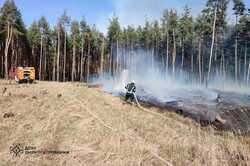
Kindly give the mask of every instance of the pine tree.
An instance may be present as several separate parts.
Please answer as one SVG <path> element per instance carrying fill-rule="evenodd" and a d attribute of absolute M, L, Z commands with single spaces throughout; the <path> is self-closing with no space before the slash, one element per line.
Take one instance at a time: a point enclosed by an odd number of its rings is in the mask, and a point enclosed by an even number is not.
<path fill-rule="evenodd" d="M 66 63 L 67 51 L 67 28 L 70 24 L 70 19 L 71 19 L 67 14 L 65 10 L 64 12 L 60 19 L 61 19 L 61 22 L 64 33 L 64 44 L 63 49 L 64 47 L 63 60 L 63 80 L 65 83 L 66 79 L 66 65 L 67 61 Z"/>
<path fill-rule="evenodd" d="M 79 47 L 78 45 L 80 38 L 80 29 L 79 29 L 80 27 L 78 22 L 76 21 L 72 21 L 71 29 L 71 33 L 73 48 L 72 66 L 71 79 L 72 82 L 75 81 L 76 75 L 76 58 L 77 48 Z"/>
<path fill-rule="evenodd" d="M 250 28 L 249 30 L 250 22 L 250 10 L 249 13 L 244 13 L 244 15 L 240 18 L 238 26 L 238 32 L 239 42 L 242 47 L 244 47 L 244 66 L 243 79 L 245 83 L 247 80 L 248 61 L 248 46 L 250 38 Z"/>
<path fill-rule="evenodd" d="M 209 20 L 213 20 L 212 27 L 212 35 L 211 41 L 212 39 L 211 46 L 209 60 L 208 72 L 207 81 L 211 80 L 210 79 L 210 75 L 212 68 L 213 60 L 213 56 L 214 58 L 214 63 L 215 71 L 218 71 L 217 61 L 218 53 L 218 47 L 220 46 L 219 43 L 223 42 L 220 36 L 222 36 L 223 35 L 221 31 L 226 28 L 225 27 L 226 13 L 227 6 L 229 2 L 228 0 L 208 0 L 206 8 L 208 8 L 204 11 L 207 11 L 212 19 Z M 222 63 L 223 56 L 221 55 L 221 61 Z M 219 54 L 223 54 L 223 48 L 221 52 L 221 53 Z"/>
<path fill-rule="evenodd" d="M 134 58 L 135 55 L 133 54 L 135 49 L 142 47 L 140 46 L 140 42 L 137 40 L 140 38 L 138 32 L 139 32 L 138 30 L 136 31 L 132 26 L 128 26 L 126 32 L 126 43 L 127 55 L 124 56 L 125 60 L 123 60 L 129 64 L 124 64 L 131 67 L 135 60 L 134 61 L 135 56 Z"/>
<path fill-rule="evenodd" d="M 32 63 L 36 69 L 39 68 L 38 64 L 39 64 L 37 60 L 37 56 L 38 58 L 39 56 L 37 53 L 39 52 L 40 42 L 40 37 L 41 37 L 38 24 L 35 20 L 31 25 L 28 30 L 27 36 L 28 36 L 29 43 L 31 48 L 32 56 Z"/>
<path fill-rule="evenodd" d="M 154 21 L 153 23 L 152 30 L 151 44 L 153 54 L 152 52 L 152 67 L 154 68 L 156 64 L 155 61 L 158 60 L 160 61 L 161 57 L 159 57 L 159 52 L 160 47 L 161 35 L 160 27 L 158 21 Z M 157 56 L 158 54 L 158 57 L 155 56 Z"/>
<path fill-rule="evenodd" d="M 80 70 L 80 81 L 83 82 L 84 80 L 84 60 L 86 60 L 85 49 L 85 45 L 87 42 L 86 40 L 87 36 L 87 29 L 89 29 L 89 28 L 84 18 L 83 18 L 80 23 L 80 27 L 81 39 L 81 52 L 80 67 L 81 65 Z"/>
<path fill-rule="evenodd" d="M 180 37 L 181 49 L 181 69 L 182 71 L 184 67 L 185 53 L 186 52 L 185 47 L 187 47 L 188 43 L 190 43 L 192 42 L 193 28 L 193 20 L 191 14 L 190 8 L 187 6 L 185 6 L 184 10 L 184 14 L 183 12 L 182 16 L 179 21 L 179 29 L 178 29 Z M 191 67 L 191 71 L 193 71 L 193 63 L 192 63 Z M 193 62 L 193 58 L 190 59 L 192 59 L 191 61 Z M 192 50 L 192 47 L 191 49 L 188 50 Z M 191 51 L 190 54 L 192 54 Z"/>
<path fill-rule="evenodd" d="M 61 49 L 61 39 L 62 25 L 60 19 L 57 24 L 57 53 L 56 68 L 56 79 L 58 83 L 60 80 L 60 65 Z"/>
<path fill-rule="evenodd" d="M 101 36 L 102 43 L 101 41 L 101 52 L 100 67 L 100 74 L 99 72 L 100 77 L 103 77 L 104 73 L 104 60 L 105 46 L 105 38 L 103 34 Z"/>
<path fill-rule="evenodd" d="M 235 81 L 238 82 L 238 73 L 239 75 L 238 70 L 238 30 L 237 26 L 238 22 L 238 18 L 244 14 L 245 10 L 245 5 L 242 0 L 233 0 L 234 4 L 233 10 L 235 11 L 235 33 L 236 31 L 235 40 Z"/>
<path fill-rule="evenodd" d="M 58 57 L 57 51 L 58 45 L 58 34 L 57 29 L 59 28 L 55 27 L 50 31 L 50 36 L 51 44 L 49 48 L 50 48 L 50 52 L 51 66 L 52 66 L 51 69 L 53 70 L 50 70 L 52 74 L 51 80 L 54 81 L 56 81 L 57 80 L 56 73 L 57 72 L 56 69 Z"/>
<path fill-rule="evenodd" d="M 170 25 L 169 24 L 169 12 L 168 10 L 164 10 L 162 20 L 162 32 L 164 36 L 166 44 L 166 65 L 165 63 L 166 72 L 168 75 L 169 63 L 169 41 L 170 43 L 169 29 Z M 165 43 L 164 44 L 165 46 Z"/>
<path fill-rule="evenodd" d="M 210 33 L 210 25 L 207 19 L 207 16 L 205 12 L 203 12 L 203 14 L 198 16 L 197 18 L 194 26 L 196 37 L 198 41 L 198 67 L 199 79 L 199 83 L 202 84 L 204 73 L 203 75 L 204 67 L 203 63 L 204 59 L 202 53 L 202 49 L 205 36 Z"/>
<path fill-rule="evenodd" d="M 46 49 L 48 44 L 49 32 L 49 25 L 45 17 L 41 17 L 41 18 L 38 23 L 40 34 L 40 48 L 39 65 L 39 80 L 43 80 L 41 79 L 47 76 L 45 76 L 47 72 L 46 68 L 47 64 L 46 56 L 47 52 L 46 54 Z M 44 63 L 43 63 L 42 61 L 44 61 Z M 44 64 L 44 68 L 43 66 L 42 68 L 43 65 Z M 43 74 L 44 76 L 41 75 Z M 45 72 L 42 72 L 43 71 Z"/>
<path fill-rule="evenodd" d="M 22 18 L 20 11 L 17 8 L 13 0 L 6 0 L 2 7 L 0 11 L 0 17 L 1 23 L 0 21 L 0 26 L 2 30 L 1 32 L 2 34 L 3 40 L 5 40 L 4 49 L 4 54 L 5 74 L 5 78 L 8 79 L 8 71 L 10 67 L 9 64 L 11 64 L 14 62 L 9 62 L 9 53 L 11 50 L 13 54 L 14 49 L 18 49 L 14 47 L 14 43 L 15 41 L 17 45 L 17 42 L 22 41 L 22 47 L 24 47 L 20 50 L 24 51 L 20 54 L 23 56 L 25 49 L 29 49 L 26 47 L 29 47 L 27 38 L 26 37 L 26 31 Z M 12 50 L 9 49 L 11 44 L 12 46 Z M 16 60 L 17 62 L 17 58 L 21 58 L 16 56 Z M 24 58 L 26 59 L 27 58 L 28 60 L 28 57 Z"/>
<path fill-rule="evenodd" d="M 118 63 L 119 49 L 119 43 L 121 31 L 120 25 L 118 19 L 118 17 L 114 16 L 113 17 L 110 21 L 110 24 L 108 28 L 107 39 L 108 37 L 108 48 L 110 51 L 111 59 L 110 57 L 111 63 L 111 75 L 113 76 L 117 70 L 117 66 L 119 62 Z M 116 60 L 114 63 L 114 58 L 116 58 Z M 115 52 L 114 50 L 115 48 Z"/>
<path fill-rule="evenodd" d="M 90 63 L 91 49 L 91 45 L 92 35 L 91 28 L 88 26 L 86 30 L 85 36 L 86 40 L 87 53 L 86 58 L 86 73 L 85 82 L 88 83 L 89 83 L 90 67 Z"/>
<path fill-rule="evenodd" d="M 209 60 L 208 73 L 207 77 L 207 81 L 210 81 L 210 75 L 212 63 L 213 52 L 214 50 L 215 34 L 217 21 L 218 9 L 219 7 L 218 6 L 219 0 L 213 1 L 215 0 L 209 0 L 207 5 L 211 5 L 212 6 L 212 10 L 214 10 L 213 15 L 214 15 L 213 18 L 212 33 L 212 39 L 210 53 Z"/>
<path fill-rule="evenodd" d="M 169 13 L 169 33 L 171 37 L 172 49 L 172 74 L 174 78 L 175 76 L 176 60 L 177 53 L 176 50 L 177 52 L 176 43 L 176 39 L 177 27 L 177 23 L 178 19 L 177 12 L 175 10 L 171 9 Z"/>

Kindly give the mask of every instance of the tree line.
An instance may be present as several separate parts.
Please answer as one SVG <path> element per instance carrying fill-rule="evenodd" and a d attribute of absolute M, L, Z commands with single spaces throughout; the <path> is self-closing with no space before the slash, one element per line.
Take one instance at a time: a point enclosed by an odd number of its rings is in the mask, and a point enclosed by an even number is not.
<path fill-rule="evenodd" d="M 237 83 L 247 85 L 249 84 L 250 66 L 249 46 L 250 34 L 250 10 L 247 8 L 242 0 L 232 0 L 235 19 L 235 24 L 230 23 L 227 16 L 230 0 L 207 0 L 206 5 L 199 15 L 195 17 L 192 16 L 191 9 L 187 6 L 184 7 L 182 12 L 178 13 L 175 9 L 166 9 L 159 20 L 151 21 L 145 20 L 145 24 L 137 27 L 133 26 L 122 27 L 119 22 L 119 17 L 113 16 L 110 20 L 110 24 L 106 35 L 98 31 L 96 27 L 87 23 L 83 17 L 81 20 L 73 20 L 65 11 L 61 16 L 54 27 L 50 26 L 46 18 L 43 16 L 38 20 L 33 22 L 26 30 L 21 13 L 15 4 L 14 0 L 6 0 L 0 11 L 0 77 L 8 79 L 8 71 L 11 69 L 21 65 L 34 66 L 37 72 L 37 79 L 41 80 L 66 81 L 75 81 L 88 82 L 107 73 L 114 75 L 120 72 L 126 67 L 124 60 L 132 62 L 137 50 L 142 49 L 152 58 L 152 65 L 160 66 L 162 73 L 174 76 L 185 72 L 186 80 L 203 84 L 211 80 L 224 80 L 232 79 Z"/>

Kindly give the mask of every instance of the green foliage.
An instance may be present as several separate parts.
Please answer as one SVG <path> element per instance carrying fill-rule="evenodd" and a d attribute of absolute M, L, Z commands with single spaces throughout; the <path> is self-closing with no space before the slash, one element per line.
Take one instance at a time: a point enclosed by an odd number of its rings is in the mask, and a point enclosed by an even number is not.
<path fill-rule="evenodd" d="M 39 30 L 41 38 L 42 36 L 44 41 L 45 39 L 45 42 L 48 42 L 49 39 L 50 27 L 48 22 L 44 16 L 42 16 L 38 22 Z"/>
<path fill-rule="evenodd" d="M 28 32 L 27 34 L 29 42 L 31 45 L 31 46 L 35 45 L 39 45 L 40 41 L 40 32 L 38 24 L 35 20 L 31 25 L 29 29 L 28 28 Z"/>
<path fill-rule="evenodd" d="M 78 45 L 78 44 L 80 41 L 80 26 L 78 21 L 72 21 L 71 28 L 71 38 L 73 39 L 73 43 L 76 45 Z"/>
<path fill-rule="evenodd" d="M 3 6 L 0 11 L 0 20 L 1 20 L 0 24 L 1 24 L 0 26 L 2 30 L 3 33 L 3 30 L 6 34 L 7 28 L 6 30 L 8 22 L 13 28 L 13 31 L 16 36 L 25 35 L 26 31 L 22 17 L 20 12 L 17 8 L 14 2 L 14 0 L 6 0 Z"/>
<path fill-rule="evenodd" d="M 68 16 L 66 11 L 64 11 L 64 12 L 60 19 L 62 24 L 64 27 L 65 29 L 66 27 L 67 26 L 70 24 L 71 20 L 72 19 Z"/>
<path fill-rule="evenodd" d="M 179 34 L 184 41 L 191 40 L 193 33 L 193 19 L 191 13 L 190 8 L 189 8 L 186 6 L 185 5 L 184 12 L 182 15 L 182 16 L 179 21 L 179 27 L 178 25 L 179 30 Z"/>
<path fill-rule="evenodd" d="M 24 23 L 22 19 L 22 16 L 20 12 L 15 4 L 14 0 L 6 0 L 1 9 L 0 10 L 0 32 L 2 40 L 1 39 L 0 44 L 6 41 L 6 38 L 8 38 L 8 29 L 12 31 L 12 35 L 10 40 L 11 42 L 12 48 L 18 50 L 19 54 L 17 62 L 18 63 L 20 58 L 27 59 L 25 63 L 29 63 L 30 61 L 30 54 L 31 56 L 30 50 L 30 46 L 27 37 L 27 32 Z M 10 53 L 14 54 L 12 50 L 8 50 L 9 55 Z"/>
<path fill-rule="evenodd" d="M 114 16 L 113 17 L 110 21 L 110 26 L 108 28 L 108 35 L 107 33 L 108 37 L 109 43 L 111 43 L 115 42 L 120 39 L 121 31 L 120 25 L 119 22 L 118 17 Z"/>
<path fill-rule="evenodd" d="M 212 26 L 212 24 L 211 20 L 212 21 L 210 17 L 209 10 L 205 9 L 207 10 L 203 10 L 201 15 L 198 16 L 195 23 L 195 31 L 198 36 L 204 36 L 202 35 L 206 36 L 211 35 L 212 29 L 211 24 Z"/>
<path fill-rule="evenodd" d="M 245 11 L 246 10 L 245 5 L 242 0 L 233 0 L 234 5 L 233 10 L 235 11 L 235 15 L 243 15 Z"/>

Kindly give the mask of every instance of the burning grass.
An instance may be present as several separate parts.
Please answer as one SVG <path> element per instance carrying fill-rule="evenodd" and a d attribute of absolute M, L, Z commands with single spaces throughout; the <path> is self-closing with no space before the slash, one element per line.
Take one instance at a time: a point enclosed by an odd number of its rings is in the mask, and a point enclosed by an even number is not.
<path fill-rule="evenodd" d="M 126 104 L 121 99 L 102 92 L 98 89 L 89 88 L 78 83 L 64 83 L 42 82 L 32 85 L 21 85 L 9 84 L 4 81 L 0 81 L 0 90 L 6 87 L 8 92 L 13 95 L 0 95 L 0 107 L 1 111 L 0 122 L 0 165 L 113 165 L 164 165 L 168 162 L 174 165 L 250 165 L 250 138 L 235 136 L 230 133 L 224 133 L 216 131 L 212 127 L 202 128 L 191 120 L 170 112 L 161 112 L 155 108 L 150 108 L 150 111 L 161 113 L 161 117 L 138 109 L 135 105 Z M 20 143 L 31 146 L 35 146 L 39 150 L 61 150 L 65 151 L 69 150 L 70 154 L 56 155 L 41 155 L 37 154 L 31 155 L 23 155 L 18 158 L 13 157 L 9 153 L 9 147 L 14 143 Z M 3 118 L 4 113 L 12 112 L 15 116 L 11 118 Z M 61 94 L 59 98 L 57 94 Z"/>

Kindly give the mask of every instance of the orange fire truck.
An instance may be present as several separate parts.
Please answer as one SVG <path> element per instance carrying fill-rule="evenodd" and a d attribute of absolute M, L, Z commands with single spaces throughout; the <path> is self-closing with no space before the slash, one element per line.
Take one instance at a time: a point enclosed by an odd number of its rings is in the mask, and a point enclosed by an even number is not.
<path fill-rule="evenodd" d="M 9 72 L 9 77 L 16 80 L 17 83 L 32 83 L 35 79 L 35 68 L 33 67 L 19 67 L 15 68 L 12 68 Z"/>

